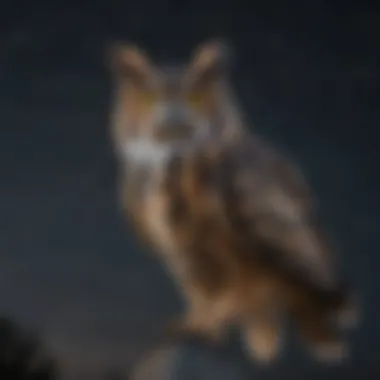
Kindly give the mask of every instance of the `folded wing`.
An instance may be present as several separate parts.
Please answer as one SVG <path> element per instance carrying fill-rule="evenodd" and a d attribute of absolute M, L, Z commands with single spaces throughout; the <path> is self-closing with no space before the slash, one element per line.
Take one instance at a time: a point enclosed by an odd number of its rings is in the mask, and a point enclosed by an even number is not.
<path fill-rule="evenodd" d="M 319 222 L 313 199 L 308 186 L 301 173 L 283 157 L 268 147 L 263 142 L 256 140 L 245 141 L 232 147 L 224 156 L 223 169 L 226 176 L 225 203 L 231 205 L 226 208 L 233 226 L 241 238 L 264 247 L 263 251 L 272 265 L 280 267 L 291 275 L 296 276 L 303 281 L 325 290 L 333 289 L 338 286 L 339 278 L 335 261 L 335 256 Z"/>

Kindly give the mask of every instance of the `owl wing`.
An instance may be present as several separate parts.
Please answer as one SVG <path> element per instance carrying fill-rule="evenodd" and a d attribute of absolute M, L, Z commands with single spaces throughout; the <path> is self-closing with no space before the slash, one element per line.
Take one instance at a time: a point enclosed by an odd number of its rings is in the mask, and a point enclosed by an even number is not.
<path fill-rule="evenodd" d="M 312 283 L 318 287 L 328 290 L 336 287 L 339 280 L 334 256 L 318 219 L 312 195 L 304 178 L 297 168 L 263 142 L 256 139 L 252 139 L 238 144 L 225 153 L 224 160 L 220 160 L 226 177 L 224 197 L 225 207 L 228 217 L 231 221 L 231 226 L 243 240 L 266 247 L 263 251 L 271 264 L 280 267 L 308 283 Z"/>

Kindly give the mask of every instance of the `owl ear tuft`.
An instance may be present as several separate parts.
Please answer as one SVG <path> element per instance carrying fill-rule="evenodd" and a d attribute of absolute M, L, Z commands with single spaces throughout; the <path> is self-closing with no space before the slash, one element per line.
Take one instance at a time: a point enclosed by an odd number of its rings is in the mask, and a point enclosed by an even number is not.
<path fill-rule="evenodd" d="M 126 79 L 138 81 L 147 80 L 154 72 L 153 66 L 148 57 L 140 48 L 133 44 L 129 43 L 116 42 L 107 47 L 107 61 L 109 69 L 114 76 L 119 79 Z"/>
<path fill-rule="evenodd" d="M 221 78 L 227 74 L 232 60 L 232 48 L 226 41 L 214 39 L 216 40 L 209 40 L 198 46 L 191 61 L 189 69 L 189 76 L 196 81 L 204 81 Z"/>

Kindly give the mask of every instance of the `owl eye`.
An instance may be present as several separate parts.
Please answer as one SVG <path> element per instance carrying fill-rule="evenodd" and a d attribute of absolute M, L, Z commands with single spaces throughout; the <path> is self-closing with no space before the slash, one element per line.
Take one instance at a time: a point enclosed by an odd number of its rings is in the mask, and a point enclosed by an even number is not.
<path fill-rule="evenodd" d="M 201 92 L 195 92 L 188 95 L 188 101 L 192 107 L 199 107 L 204 103 L 205 97 L 203 93 Z"/>
<path fill-rule="evenodd" d="M 149 106 L 155 104 L 157 100 L 157 94 L 156 94 L 152 92 L 145 92 L 141 94 L 140 99 L 142 103 Z"/>

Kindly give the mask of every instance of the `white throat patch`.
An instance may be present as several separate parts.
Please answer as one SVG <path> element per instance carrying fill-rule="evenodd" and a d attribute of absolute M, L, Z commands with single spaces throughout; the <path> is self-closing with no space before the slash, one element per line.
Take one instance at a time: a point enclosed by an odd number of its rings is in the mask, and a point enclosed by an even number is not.
<path fill-rule="evenodd" d="M 152 140 L 144 138 L 136 138 L 130 140 L 124 144 L 122 149 L 125 159 L 133 165 L 137 165 L 160 166 L 166 163 L 168 159 L 173 151 L 173 146 L 170 144 L 166 144 L 152 141 Z"/>

